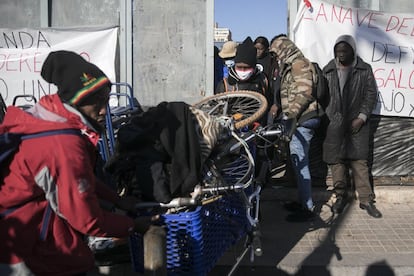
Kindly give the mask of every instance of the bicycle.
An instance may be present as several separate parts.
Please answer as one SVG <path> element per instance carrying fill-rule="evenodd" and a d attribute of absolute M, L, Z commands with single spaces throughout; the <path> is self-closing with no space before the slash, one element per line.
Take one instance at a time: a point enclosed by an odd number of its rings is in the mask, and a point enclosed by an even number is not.
<path fill-rule="evenodd" d="M 283 129 L 279 128 L 270 129 L 260 128 L 236 136 L 213 154 L 206 164 L 202 184 L 195 187 L 192 197 L 174 198 L 170 203 L 145 202 L 137 205 L 138 210 L 153 208 L 160 210 L 167 210 L 162 216 L 163 223 L 167 230 L 167 268 L 170 275 L 204 275 L 213 268 L 218 260 L 228 249 L 245 236 L 245 248 L 238 258 L 228 275 L 232 275 L 249 251 L 251 263 L 255 257 L 263 255 L 260 239 L 259 214 L 261 185 L 254 185 L 254 159 L 250 152 L 248 143 L 259 137 L 280 137 Z M 140 258 L 135 256 L 135 267 Z M 136 244 L 137 240 L 132 240 L 130 244 Z"/>
<path fill-rule="evenodd" d="M 277 144 L 283 133 L 282 127 L 278 125 L 262 128 L 251 128 L 246 131 L 239 130 L 251 124 L 261 117 L 266 109 L 266 99 L 259 93 L 248 91 L 237 91 L 239 92 L 224 93 L 209 97 L 200 102 L 193 105 L 209 114 L 223 127 L 226 138 L 214 148 L 209 157 L 205 162 L 202 171 L 202 178 L 189 197 L 178 197 L 167 203 L 151 202 L 143 202 L 137 205 L 137 210 L 150 210 L 151 214 L 157 213 L 162 215 L 162 224 L 167 230 L 167 249 L 166 264 L 169 275 L 204 275 L 213 268 L 218 260 L 228 248 L 245 236 L 245 248 L 229 273 L 234 273 L 244 256 L 250 251 L 251 261 L 262 254 L 260 239 L 259 218 L 260 194 L 262 187 L 254 182 L 254 141 L 259 138 L 264 140 L 271 145 Z M 142 237 L 133 235 L 130 242 L 132 262 L 136 269 L 143 265 L 142 242 Z"/>

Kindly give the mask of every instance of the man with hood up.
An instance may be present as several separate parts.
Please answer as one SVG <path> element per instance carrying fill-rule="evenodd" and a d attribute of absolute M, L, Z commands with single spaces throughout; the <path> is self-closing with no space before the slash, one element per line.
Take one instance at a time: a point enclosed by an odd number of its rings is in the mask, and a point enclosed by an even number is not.
<path fill-rule="evenodd" d="M 348 167 L 352 168 L 352 175 L 360 204 L 360 208 L 365 209 L 370 216 L 380 219 L 382 215 L 374 205 L 374 193 L 370 183 L 368 162 L 370 127 L 369 120 L 371 113 L 375 107 L 377 99 L 377 87 L 371 66 L 363 61 L 357 54 L 355 39 L 349 35 L 342 35 L 336 41 L 334 47 L 334 58 L 325 66 L 323 70 L 328 82 L 330 94 L 330 102 L 326 111 L 329 121 L 327 132 L 323 147 L 323 158 L 330 166 L 336 200 L 333 207 L 334 212 L 341 213 L 346 206 L 348 197 L 347 190 L 347 181 Z"/>
<path fill-rule="evenodd" d="M 273 39 L 270 49 L 279 63 L 280 69 L 280 104 L 275 102 L 271 109 L 273 117 L 281 111 L 282 123 L 286 126 L 286 131 L 290 139 L 289 145 L 290 153 L 290 158 L 297 182 L 298 186 L 298 194 L 299 202 L 292 202 L 285 204 L 285 208 L 292 213 L 287 216 L 286 220 L 293 222 L 300 222 L 309 220 L 315 217 L 311 188 L 311 176 L 309 166 L 309 153 L 310 143 L 315 131 L 320 126 L 320 112 L 322 112 L 322 108 L 318 108 L 318 103 L 312 94 L 315 69 L 312 64 L 292 41 L 284 35 L 279 35 Z"/>

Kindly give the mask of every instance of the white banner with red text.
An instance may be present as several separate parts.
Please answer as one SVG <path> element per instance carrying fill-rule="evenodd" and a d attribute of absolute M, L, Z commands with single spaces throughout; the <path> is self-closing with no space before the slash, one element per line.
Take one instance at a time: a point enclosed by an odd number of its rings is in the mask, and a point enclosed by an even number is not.
<path fill-rule="evenodd" d="M 34 96 L 38 100 L 44 95 L 56 93 L 57 88 L 43 80 L 40 74 L 43 63 L 50 51 L 66 50 L 78 53 L 88 61 L 98 66 L 108 77 L 113 82 L 115 82 L 115 56 L 117 41 L 118 31 L 117 27 L 101 29 L 93 28 L 71 29 L 54 29 L 50 28 L 44 29 L 5 29 L 0 28 L 0 92 L 7 105 L 11 105 L 15 96 L 28 95 Z M 24 101 L 19 104 L 25 104 Z"/>

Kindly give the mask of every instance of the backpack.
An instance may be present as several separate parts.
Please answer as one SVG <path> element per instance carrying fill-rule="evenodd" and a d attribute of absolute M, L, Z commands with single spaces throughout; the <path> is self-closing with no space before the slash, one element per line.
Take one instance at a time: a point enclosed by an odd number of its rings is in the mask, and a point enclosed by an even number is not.
<path fill-rule="evenodd" d="M 315 98 L 319 105 L 317 106 L 321 106 L 323 110 L 324 113 L 330 101 L 329 89 L 327 79 L 324 77 L 323 72 L 318 63 L 314 62 L 312 62 L 314 69 L 315 69 L 313 73 L 313 83 L 312 96 Z"/>
<path fill-rule="evenodd" d="M 0 134 L 0 164 L 2 168 L 5 161 L 9 160 L 18 149 L 21 142 L 24 140 L 42 137 L 52 135 L 72 134 L 73 135 L 81 135 L 80 130 L 76 129 L 61 129 L 57 130 L 53 130 L 40 132 L 31 134 L 11 133 L 6 133 Z"/>
<path fill-rule="evenodd" d="M 42 137 L 52 135 L 63 135 L 61 134 L 81 135 L 80 130 L 76 129 L 61 129 L 57 130 L 53 130 L 40 132 L 32 134 L 10 133 L 6 133 L 0 134 L 0 164 L 1 168 L 5 167 L 11 161 L 14 154 L 18 149 L 21 142 L 24 140 Z M 46 235 L 52 211 L 50 204 L 48 204 L 45 211 L 44 217 L 42 223 L 40 234 L 40 238 L 43 242 L 46 238 Z M 17 205 L 17 206 L 6 209 L 0 212 L 0 219 L 1 219 L 16 210 L 23 205 Z M 0 175 L 1 179 L 4 176 Z"/>

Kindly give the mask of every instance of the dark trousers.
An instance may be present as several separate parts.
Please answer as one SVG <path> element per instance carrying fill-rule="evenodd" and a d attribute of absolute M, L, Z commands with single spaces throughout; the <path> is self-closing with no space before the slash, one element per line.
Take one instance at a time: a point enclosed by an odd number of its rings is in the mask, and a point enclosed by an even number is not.
<path fill-rule="evenodd" d="M 370 183 L 368 163 L 367 160 L 350 160 L 346 163 L 341 163 L 331 164 L 330 167 L 332 176 L 334 191 L 337 196 L 347 196 L 347 186 L 348 172 L 349 166 L 352 170 L 352 173 L 354 185 L 357 192 L 360 203 L 366 204 L 374 199 L 374 195 L 373 190 Z"/>

